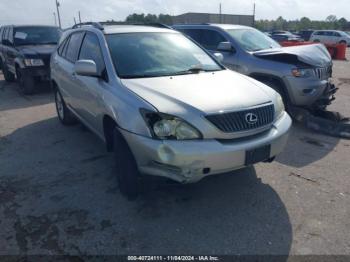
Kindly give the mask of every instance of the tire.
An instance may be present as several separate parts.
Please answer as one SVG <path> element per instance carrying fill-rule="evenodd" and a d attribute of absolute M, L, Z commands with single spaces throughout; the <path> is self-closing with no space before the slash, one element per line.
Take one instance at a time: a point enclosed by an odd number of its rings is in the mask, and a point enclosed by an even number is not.
<path fill-rule="evenodd" d="M 1 60 L 3 74 L 4 76 L 5 81 L 8 82 L 14 82 L 15 80 L 15 75 L 9 71 L 6 65 L 7 64 L 4 64 Z"/>
<path fill-rule="evenodd" d="M 114 155 L 116 166 L 116 173 L 119 185 L 119 189 L 122 194 L 130 200 L 135 200 L 139 193 L 139 181 L 140 177 L 135 158 L 134 157 L 127 143 L 117 129 L 115 127 L 113 134 L 113 141 Z"/>
<path fill-rule="evenodd" d="M 55 103 L 58 117 L 60 121 L 63 125 L 72 125 L 76 123 L 77 121 L 77 120 L 70 110 L 67 107 L 60 92 L 59 92 L 58 88 L 55 88 L 54 92 L 55 96 Z"/>
<path fill-rule="evenodd" d="M 318 39 L 316 39 L 312 42 L 316 43 L 320 43 L 320 40 Z"/>
<path fill-rule="evenodd" d="M 16 71 L 17 79 L 18 82 L 20 87 L 21 92 L 26 95 L 31 95 L 34 93 L 35 89 L 35 82 L 33 77 L 24 75 L 21 69 L 17 69 Z"/>

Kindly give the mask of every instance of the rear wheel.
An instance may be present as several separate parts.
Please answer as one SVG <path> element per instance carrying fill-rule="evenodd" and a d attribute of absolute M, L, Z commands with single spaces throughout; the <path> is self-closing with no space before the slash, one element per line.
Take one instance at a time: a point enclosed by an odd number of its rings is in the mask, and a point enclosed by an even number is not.
<path fill-rule="evenodd" d="M 318 39 L 316 39 L 312 42 L 316 43 L 320 43 L 320 40 Z"/>
<path fill-rule="evenodd" d="M 31 76 L 26 76 L 21 69 L 18 68 L 16 71 L 17 79 L 18 82 L 20 87 L 21 92 L 26 95 L 30 95 L 34 93 L 35 87 L 35 82 L 33 77 Z"/>
<path fill-rule="evenodd" d="M 60 121 L 63 125 L 71 125 L 76 123 L 77 121 L 75 117 L 67 107 L 65 103 L 61 94 L 57 88 L 55 88 L 55 103 L 58 117 Z"/>
<path fill-rule="evenodd" d="M 114 153 L 116 165 L 116 173 L 118 180 L 120 192 L 130 200 L 134 200 L 138 196 L 139 190 L 139 172 L 137 166 L 136 161 L 127 143 L 117 129 L 115 127 L 113 135 L 113 141 Z"/>

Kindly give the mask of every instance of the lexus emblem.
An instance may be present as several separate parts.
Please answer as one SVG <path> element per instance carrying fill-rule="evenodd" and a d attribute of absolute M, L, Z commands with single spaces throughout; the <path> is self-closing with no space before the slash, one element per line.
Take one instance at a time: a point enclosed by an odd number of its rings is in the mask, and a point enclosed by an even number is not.
<path fill-rule="evenodd" d="M 248 113 L 245 115 L 245 119 L 248 124 L 256 124 L 258 120 L 258 118 L 256 114 L 252 113 Z"/>

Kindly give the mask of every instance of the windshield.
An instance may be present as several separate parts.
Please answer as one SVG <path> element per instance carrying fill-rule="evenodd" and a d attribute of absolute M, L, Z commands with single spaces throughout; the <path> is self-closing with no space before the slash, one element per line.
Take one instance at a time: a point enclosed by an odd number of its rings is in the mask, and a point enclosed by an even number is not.
<path fill-rule="evenodd" d="M 18 27 L 14 29 L 14 43 L 16 46 L 21 45 L 32 45 L 53 44 L 57 44 L 59 40 L 61 33 L 59 29 L 55 27 Z"/>
<path fill-rule="evenodd" d="M 230 35 L 244 50 L 249 51 L 257 51 L 274 48 L 278 48 L 281 47 L 278 43 L 271 38 L 265 34 L 257 30 L 252 28 L 247 28 L 249 29 L 230 29 L 226 30 Z"/>
<path fill-rule="evenodd" d="M 119 77 L 126 78 L 154 77 L 171 75 L 197 73 L 200 71 L 215 71 L 224 69 L 219 65 L 206 53 L 192 41 L 180 34 L 176 33 L 126 33 L 124 34 L 115 34 L 106 36 L 112 59 Z"/>

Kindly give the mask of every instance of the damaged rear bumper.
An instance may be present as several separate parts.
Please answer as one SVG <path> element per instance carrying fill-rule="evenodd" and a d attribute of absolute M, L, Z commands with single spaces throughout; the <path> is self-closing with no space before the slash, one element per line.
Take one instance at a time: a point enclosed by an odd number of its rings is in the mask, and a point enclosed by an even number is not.
<path fill-rule="evenodd" d="M 287 142 L 288 136 L 288 132 L 291 126 L 291 119 L 286 112 L 273 126 L 270 130 L 252 138 L 243 138 L 240 140 L 222 142 L 215 139 L 208 139 L 192 141 L 157 140 L 130 133 L 124 130 L 120 130 L 128 143 L 135 157 L 140 172 L 146 174 L 166 177 L 182 183 L 188 183 L 195 182 L 207 176 L 227 172 L 245 167 L 245 163 L 246 151 L 259 148 L 267 145 L 271 145 L 270 154 L 268 158 L 272 158 L 279 154 L 283 149 Z"/>

